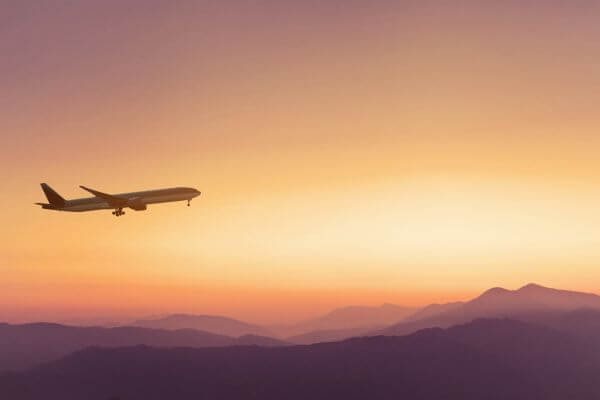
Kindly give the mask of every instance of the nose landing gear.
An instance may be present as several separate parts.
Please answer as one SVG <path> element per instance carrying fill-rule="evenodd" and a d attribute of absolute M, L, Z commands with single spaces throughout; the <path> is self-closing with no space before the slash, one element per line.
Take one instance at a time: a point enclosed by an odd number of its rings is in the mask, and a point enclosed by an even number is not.
<path fill-rule="evenodd" d="M 189 208 L 191 200 L 192 199 L 188 199 L 187 201 L 187 205 Z"/>

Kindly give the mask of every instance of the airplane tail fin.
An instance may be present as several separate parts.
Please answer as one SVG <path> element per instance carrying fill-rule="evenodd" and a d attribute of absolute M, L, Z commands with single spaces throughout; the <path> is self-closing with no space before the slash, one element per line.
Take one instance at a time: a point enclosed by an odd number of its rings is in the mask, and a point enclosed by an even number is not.
<path fill-rule="evenodd" d="M 48 185 L 45 183 L 41 183 L 42 190 L 43 190 L 50 204 L 55 207 L 64 207 L 66 203 L 66 200 L 55 191 Z"/>

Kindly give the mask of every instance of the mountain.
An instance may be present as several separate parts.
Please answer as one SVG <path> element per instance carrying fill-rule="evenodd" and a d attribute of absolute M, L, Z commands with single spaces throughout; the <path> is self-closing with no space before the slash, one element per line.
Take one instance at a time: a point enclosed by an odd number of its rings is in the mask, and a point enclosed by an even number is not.
<path fill-rule="evenodd" d="M 297 336 L 309 333 L 313 334 L 322 331 L 337 331 L 342 332 L 343 330 L 356 331 L 370 331 L 376 329 L 381 326 L 387 326 L 402 320 L 419 309 L 416 308 L 400 306 L 388 303 L 376 307 L 362 306 L 350 306 L 336 309 L 320 317 L 289 326 L 272 327 L 283 337 L 288 337 Z M 339 339 L 350 337 L 346 336 Z"/>
<path fill-rule="evenodd" d="M 506 319 L 478 319 L 467 324 L 455 326 L 445 331 L 448 337 L 486 354 L 490 354 L 504 365 L 509 366 L 527 380 L 541 392 L 536 398 L 548 399 L 559 398 L 585 399 L 600 398 L 600 384 L 597 380 L 597 374 L 600 369 L 600 341 L 597 336 L 593 341 L 583 340 L 579 337 L 551 328 L 535 324 Z"/>
<path fill-rule="evenodd" d="M 235 340 L 234 345 L 237 346 L 258 346 L 267 347 L 288 346 L 292 344 L 281 340 L 270 337 L 265 336 L 261 336 L 248 334 L 249 335 L 244 335 L 234 339 Z M 207 345 L 202 347 L 208 347 Z"/>
<path fill-rule="evenodd" d="M 468 322 L 478 318 L 510 317 L 514 318 L 547 312 L 566 311 L 574 310 L 583 308 L 600 309 L 600 296 L 592 294 L 547 288 L 536 284 L 529 284 L 519 289 L 513 291 L 502 288 L 491 288 L 476 298 L 463 304 L 456 303 L 450 307 L 446 305 L 444 311 L 420 318 L 410 318 L 382 330 L 372 332 L 369 334 L 396 335 L 403 335 L 415 332 L 422 329 L 434 327 L 447 327 Z"/>
<path fill-rule="evenodd" d="M 600 337 L 600 309 L 580 309 L 573 311 L 555 311 L 526 314 L 516 317 L 517 319 L 528 322 L 546 326 L 569 334 L 572 336 L 594 342 Z"/>
<path fill-rule="evenodd" d="M 132 327 L 105 328 L 95 327 L 77 327 L 45 323 L 18 325 L 0 324 L 0 370 L 18 370 L 28 368 L 34 365 L 56 359 L 78 350 L 92 346 L 118 347 L 142 344 L 160 347 L 209 347 L 243 345 L 278 346 L 287 344 L 275 339 L 257 336 L 243 336 L 238 339 L 191 329 L 174 331 Z"/>
<path fill-rule="evenodd" d="M 596 378 L 600 366 L 600 356 L 577 338 L 548 327 L 505 319 L 476 321 L 444 330 L 437 328 L 424 330 L 405 337 L 377 337 L 350 339 L 342 342 L 275 348 L 247 347 L 207 348 L 202 349 L 180 348 L 170 349 L 142 346 L 106 349 L 90 348 L 24 372 L 0 374 L 0 393 L 13 400 L 54 399 L 69 400 L 74 399 L 105 400 L 116 398 L 124 400 L 176 398 L 180 400 L 195 399 L 328 399 L 457 399 L 466 400 L 483 399 L 498 400 L 502 399 L 589 400 L 600 398 L 600 381 Z"/>
<path fill-rule="evenodd" d="M 384 325 L 396 322 L 407 317 L 416 311 L 417 308 L 400 306 L 386 303 L 378 307 L 356 306 L 352 306 L 336 309 L 321 317 L 307 322 L 302 325 L 306 326 L 312 326 L 312 330 L 323 329 L 349 329 L 361 326 L 378 325 Z"/>
<path fill-rule="evenodd" d="M 361 328 L 357 328 L 333 330 L 325 330 L 313 331 L 298 335 L 285 338 L 285 341 L 294 344 L 309 344 L 340 341 L 348 338 L 364 336 L 373 330 L 372 326 L 367 328 L 363 327 Z"/>
<path fill-rule="evenodd" d="M 600 308 L 600 296 L 592 294 L 548 288 L 535 284 L 529 284 L 517 290 L 512 291 L 501 288 L 494 288 L 487 291 L 477 298 L 464 305 L 471 310 L 500 311 L 498 312 L 517 310 L 572 310 L 580 308 Z"/>
<path fill-rule="evenodd" d="M 148 328 L 173 330 L 182 329 L 195 329 L 216 334 L 237 337 L 245 335 L 272 336 L 273 333 L 262 327 L 226 317 L 221 316 L 203 315 L 179 314 L 173 314 L 167 316 L 154 319 L 137 320 L 131 325 L 135 326 Z"/>
<path fill-rule="evenodd" d="M 419 310 L 405 318 L 404 321 L 413 321 L 433 316 L 444 312 L 453 310 L 458 308 L 465 304 L 462 302 L 450 302 L 452 303 L 438 304 L 431 304 Z"/>

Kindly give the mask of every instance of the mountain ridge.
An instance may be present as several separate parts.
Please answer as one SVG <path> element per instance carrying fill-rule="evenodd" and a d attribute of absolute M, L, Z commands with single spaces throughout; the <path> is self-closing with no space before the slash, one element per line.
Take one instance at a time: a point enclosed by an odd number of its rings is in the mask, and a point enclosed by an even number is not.
<path fill-rule="evenodd" d="M 162 347 L 175 347 L 179 346 L 200 347 L 216 347 L 241 345 L 284 346 L 289 344 L 274 338 L 252 335 L 248 335 L 235 338 L 192 329 L 170 330 L 165 330 L 136 327 L 116 327 L 112 328 L 96 327 L 77 327 L 44 322 L 17 325 L 5 324 L 0 324 L 0 370 L 18 370 L 28 368 L 37 364 L 53 360 L 75 351 L 91 346 L 99 346 L 120 347 L 130 345 L 145 344 Z"/>
<path fill-rule="evenodd" d="M 271 336 L 274 334 L 264 327 L 224 316 L 217 315 L 197 314 L 173 313 L 165 316 L 154 318 L 136 320 L 130 325 L 147 328 L 175 330 L 180 329 L 196 329 L 212 333 L 234 337 L 246 335 Z"/>
<path fill-rule="evenodd" d="M 292 337 L 319 332 L 351 330 L 361 330 L 368 331 L 374 329 L 378 326 L 385 326 L 404 319 L 420 309 L 416 307 L 410 307 L 397 305 L 389 303 L 384 303 L 379 306 L 361 306 L 353 305 L 337 308 L 321 316 L 290 325 L 275 327 L 271 328 L 285 338 Z"/>
<path fill-rule="evenodd" d="M 569 311 L 586 308 L 600 309 L 600 296 L 595 294 L 550 288 L 534 283 L 530 283 L 515 290 L 510 290 L 498 287 L 492 288 L 485 291 L 480 295 L 469 301 L 462 303 L 457 303 L 449 309 L 442 306 L 442 312 L 426 315 L 422 318 L 408 319 L 379 330 L 368 333 L 372 335 L 406 335 L 424 328 L 435 327 L 446 328 L 450 326 L 465 323 L 478 318 L 513 317 L 541 312 L 562 311 Z"/>
<path fill-rule="evenodd" d="M 0 390 L 14 400 L 29 400 L 45 398 L 104 400 L 115 397 L 131 400 L 155 400 L 167 398 L 182 400 L 202 398 L 234 399 L 251 397 L 267 400 L 285 398 L 293 400 L 307 399 L 380 399 L 401 398 L 424 399 L 442 398 L 472 400 L 484 398 L 493 400 L 542 398 L 546 400 L 573 398 L 580 400 L 597 399 L 600 393 L 597 371 L 600 367 L 600 355 L 592 353 L 577 338 L 544 326 L 506 319 L 480 319 L 447 329 L 431 328 L 403 337 L 382 336 L 350 339 L 341 342 L 285 347 L 170 348 L 139 346 L 116 348 L 87 348 L 50 363 L 20 373 L 0 374 Z"/>

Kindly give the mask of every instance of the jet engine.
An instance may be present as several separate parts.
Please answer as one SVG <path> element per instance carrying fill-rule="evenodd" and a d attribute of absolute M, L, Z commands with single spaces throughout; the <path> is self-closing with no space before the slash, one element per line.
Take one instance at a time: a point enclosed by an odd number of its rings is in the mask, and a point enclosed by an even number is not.
<path fill-rule="evenodd" d="M 141 198 L 133 198 L 135 199 L 130 199 L 127 204 L 128 207 L 134 210 L 139 211 L 145 210 L 147 209 L 147 205 L 143 202 Z"/>

